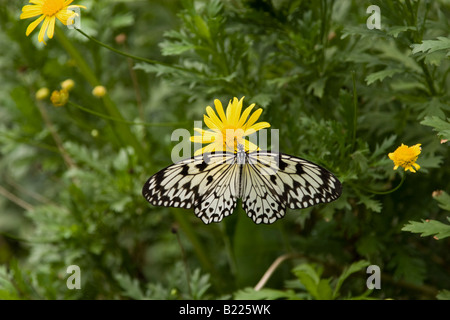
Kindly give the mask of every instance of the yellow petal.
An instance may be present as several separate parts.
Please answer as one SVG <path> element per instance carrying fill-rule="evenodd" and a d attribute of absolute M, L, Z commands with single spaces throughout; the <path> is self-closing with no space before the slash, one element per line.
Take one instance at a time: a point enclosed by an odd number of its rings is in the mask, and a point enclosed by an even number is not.
<path fill-rule="evenodd" d="M 204 121 L 207 126 L 211 129 L 221 129 L 219 128 L 218 128 L 216 124 L 208 117 L 205 114 L 204 116 Z"/>
<path fill-rule="evenodd" d="M 227 118 L 224 112 L 222 104 L 219 99 L 215 99 L 214 102 L 214 103 L 217 113 L 219 116 L 223 124 L 226 125 L 227 123 Z"/>
<path fill-rule="evenodd" d="M 239 119 L 238 127 L 242 127 L 247 119 L 251 111 L 255 105 L 256 104 L 253 104 L 251 105 L 245 109 L 241 116 L 240 121 Z"/>
<path fill-rule="evenodd" d="M 30 0 L 29 2 L 33 4 L 42 5 L 44 4 L 44 0 Z"/>
<path fill-rule="evenodd" d="M 20 16 L 20 19 L 25 19 L 34 17 L 42 14 L 42 8 L 32 5 L 27 5 L 22 8 L 22 12 Z"/>
<path fill-rule="evenodd" d="M 232 100 L 230 100 L 226 109 L 226 117 L 228 121 L 228 123 L 231 119 L 232 107 L 233 107 L 232 102 Z"/>
<path fill-rule="evenodd" d="M 221 121 L 217 116 L 213 109 L 209 106 L 206 109 L 207 114 L 211 120 L 216 126 L 219 130 L 220 129 L 223 127 L 223 123 Z"/>
<path fill-rule="evenodd" d="M 244 97 L 243 97 L 239 100 L 235 97 L 233 101 L 233 107 L 234 105 L 233 111 L 231 117 L 232 115 L 231 123 L 236 126 L 238 124 L 242 108 L 243 102 Z"/>
<path fill-rule="evenodd" d="M 245 129 L 250 128 L 259 118 L 262 112 L 262 111 L 261 107 L 260 109 L 257 109 L 250 117 L 244 128 Z"/>
<path fill-rule="evenodd" d="M 260 150 L 260 148 L 258 146 L 247 140 L 243 140 L 244 147 L 246 151 L 252 152 L 255 151 Z"/>
<path fill-rule="evenodd" d="M 60 21 L 65 25 L 67 25 L 67 23 L 68 19 L 74 15 L 78 15 L 72 11 L 66 11 L 62 10 L 56 13 L 56 18 Z"/>
<path fill-rule="evenodd" d="M 198 128 L 194 128 L 194 132 L 195 131 L 203 136 L 207 138 L 215 138 L 219 131 L 221 130 L 207 131 L 203 129 Z"/>
<path fill-rule="evenodd" d="M 50 18 L 48 17 L 46 17 L 42 26 L 39 33 L 38 38 L 39 42 L 44 42 L 45 44 L 44 37 L 45 33 L 48 27 L 50 20 Z"/>
<path fill-rule="evenodd" d="M 26 36 L 28 36 L 39 24 L 43 19 L 44 21 L 45 16 L 41 16 L 41 17 L 37 19 L 28 26 L 26 32 Z"/>
<path fill-rule="evenodd" d="M 201 144 L 209 143 L 213 142 L 215 140 L 214 137 L 210 137 L 210 138 L 202 136 L 191 136 L 190 139 L 191 142 L 198 143 L 203 143 Z"/>
<path fill-rule="evenodd" d="M 47 35 L 49 39 L 52 39 L 54 34 L 55 24 L 55 20 L 56 20 L 55 16 L 53 16 L 50 18 L 49 25 L 47 32 Z"/>
<path fill-rule="evenodd" d="M 204 153 L 209 153 L 215 151 L 215 146 L 214 144 L 210 144 L 202 148 L 195 151 L 194 156 L 200 155 Z"/>
<path fill-rule="evenodd" d="M 247 136 L 251 134 L 264 128 L 266 128 L 270 127 L 270 124 L 267 122 L 260 122 L 255 124 L 249 128 L 245 130 L 244 135 L 245 136 Z"/>
<path fill-rule="evenodd" d="M 406 168 L 405 166 L 405 171 L 409 170 L 410 171 L 414 173 L 416 172 L 412 166 L 407 166 Z"/>

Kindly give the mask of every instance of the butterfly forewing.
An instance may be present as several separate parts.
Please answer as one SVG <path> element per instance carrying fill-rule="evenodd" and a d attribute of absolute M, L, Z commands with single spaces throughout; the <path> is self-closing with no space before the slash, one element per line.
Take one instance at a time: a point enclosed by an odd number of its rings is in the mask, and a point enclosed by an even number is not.
<path fill-rule="evenodd" d="M 156 206 L 177 207 L 189 209 L 193 208 L 196 215 L 201 218 L 204 223 L 219 222 L 223 217 L 232 213 L 235 207 L 236 203 L 237 188 L 239 184 L 237 171 L 238 167 L 234 153 L 212 153 L 198 156 L 189 159 L 183 160 L 160 171 L 148 179 L 143 188 L 142 193 L 149 203 Z"/>

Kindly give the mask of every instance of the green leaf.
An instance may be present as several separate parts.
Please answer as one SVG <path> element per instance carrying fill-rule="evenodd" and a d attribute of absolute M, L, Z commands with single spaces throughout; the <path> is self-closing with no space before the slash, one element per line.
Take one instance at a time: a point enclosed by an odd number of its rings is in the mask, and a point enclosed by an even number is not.
<path fill-rule="evenodd" d="M 293 269 L 293 273 L 296 275 L 300 282 L 304 285 L 306 290 L 316 299 L 332 299 L 332 290 L 329 283 L 329 279 L 320 279 L 321 270 L 319 269 L 316 270 L 312 265 L 307 264 L 303 264 Z"/>
<path fill-rule="evenodd" d="M 450 124 L 449 120 L 445 121 L 440 118 L 436 116 L 431 116 L 433 117 L 425 117 L 425 119 L 424 120 L 420 122 L 420 124 L 432 127 L 434 128 L 434 131 L 437 131 L 439 136 L 444 139 L 450 139 Z"/>
<path fill-rule="evenodd" d="M 425 56 L 425 62 L 431 65 L 440 66 L 441 62 L 446 58 L 450 56 L 450 38 L 442 37 L 438 37 L 437 40 L 426 40 L 422 41 L 422 44 L 412 44 L 412 54 L 422 54 L 418 58 Z"/>
<path fill-rule="evenodd" d="M 345 27 L 342 33 L 341 39 L 345 39 L 346 37 L 354 35 L 358 35 L 362 37 L 363 38 L 368 36 L 373 37 L 387 38 L 386 34 L 383 32 L 377 29 L 373 29 L 373 30 L 368 29 L 366 25 L 364 24 L 365 25 L 353 26 L 349 26 Z"/>
<path fill-rule="evenodd" d="M 446 111 L 450 111 L 450 105 L 446 103 L 441 102 L 438 98 L 433 98 L 431 99 L 425 103 L 418 103 L 419 107 L 419 109 L 423 109 L 421 113 L 420 113 L 418 117 L 419 119 L 427 117 L 432 117 L 445 118 L 445 113 Z"/>
<path fill-rule="evenodd" d="M 445 192 L 439 192 L 437 196 L 434 197 L 434 199 L 438 201 L 441 208 L 445 210 L 450 211 L 450 195 Z"/>
<path fill-rule="evenodd" d="M 205 40 L 209 41 L 211 40 L 211 36 L 208 25 L 207 24 L 202 18 L 201 16 L 197 15 L 195 16 L 194 17 L 194 22 L 198 31 L 200 36 L 204 38 Z"/>
<path fill-rule="evenodd" d="M 137 279 L 132 279 L 129 275 L 125 274 L 118 274 L 114 276 L 120 286 L 123 290 L 122 294 L 133 299 L 140 300 L 144 299 L 145 297 L 140 287 L 139 288 L 139 283 Z"/>
<path fill-rule="evenodd" d="M 400 230 L 404 231 L 408 231 L 414 233 L 421 233 L 421 237 L 433 235 L 435 239 L 439 240 L 450 236 L 450 224 L 445 224 L 439 221 L 435 220 L 423 220 L 422 218 L 422 222 L 411 221 Z M 446 218 L 450 221 L 450 217 Z"/>
<path fill-rule="evenodd" d="M 436 298 L 439 300 L 450 300 L 450 290 L 447 290 L 445 289 L 441 291 L 437 294 Z"/>
<path fill-rule="evenodd" d="M 333 299 L 333 291 L 330 285 L 330 279 L 321 279 L 317 287 L 317 299 L 324 300 L 329 300 Z"/>
<path fill-rule="evenodd" d="M 410 30 L 417 30 L 417 27 L 413 26 L 394 26 L 389 28 L 386 33 L 389 35 L 394 36 L 392 37 L 397 38 L 400 33 L 403 32 Z"/>
<path fill-rule="evenodd" d="M 403 248 L 396 248 L 390 261 L 388 265 L 388 268 L 395 266 L 395 270 L 394 275 L 397 279 L 403 279 L 414 284 L 419 285 L 423 284 L 423 282 L 426 276 L 426 266 L 424 261 L 418 257 L 413 256 L 412 252 L 408 252 Z"/>
<path fill-rule="evenodd" d="M 370 263 L 369 262 L 365 260 L 361 260 L 352 264 L 342 272 L 342 273 L 338 279 L 335 288 L 333 292 L 333 299 L 337 298 L 339 294 L 339 291 L 344 281 L 352 274 L 357 272 L 370 265 Z"/>
<path fill-rule="evenodd" d="M 439 66 L 440 66 L 441 63 L 448 55 L 449 54 L 444 51 L 437 51 L 426 55 L 425 59 L 425 63 L 430 65 Z"/>
<path fill-rule="evenodd" d="M 327 78 L 322 78 L 312 82 L 308 87 L 307 89 L 307 93 L 311 93 L 311 92 L 316 96 L 320 98 L 324 97 L 323 96 Z"/>
<path fill-rule="evenodd" d="M 0 300 L 16 300 L 20 299 L 20 298 L 18 290 L 15 285 L 11 275 L 9 274 L 5 265 L 0 265 Z"/>
<path fill-rule="evenodd" d="M 404 70 L 396 68 L 387 68 L 387 69 L 377 72 L 373 73 L 369 75 L 365 78 L 367 85 L 370 85 L 375 82 L 378 81 L 382 82 L 385 78 L 389 77 L 391 78 L 396 74 L 404 72 Z"/>
<path fill-rule="evenodd" d="M 414 54 L 421 52 L 430 54 L 439 50 L 450 50 L 450 38 L 442 37 L 438 37 L 437 40 L 423 40 L 421 44 L 414 44 L 410 47 L 413 47 L 412 54 Z"/>
<path fill-rule="evenodd" d="M 382 206 L 381 202 L 377 200 L 372 199 L 372 196 L 367 195 L 358 193 L 359 199 L 358 205 L 359 204 L 364 204 L 364 206 L 368 209 L 373 211 L 374 212 L 381 212 Z"/>
<path fill-rule="evenodd" d="M 209 289 L 210 285 L 210 278 L 209 274 L 207 274 L 201 275 L 201 273 L 200 269 L 195 269 L 190 278 L 190 286 L 193 300 L 194 299 L 202 299 L 207 290 Z"/>
<path fill-rule="evenodd" d="M 387 154 L 387 150 L 393 146 L 396 140 L 397 136 L 396 135 L 392 135 L 387 138 L 385 138 L 381 144 L 382 145 L 378 145 L 378 142 L 375 149 L 373 153 L 372 154 L 372 158 L 376 159 L 377 158 L 380 156 L 385 155 Z"/>

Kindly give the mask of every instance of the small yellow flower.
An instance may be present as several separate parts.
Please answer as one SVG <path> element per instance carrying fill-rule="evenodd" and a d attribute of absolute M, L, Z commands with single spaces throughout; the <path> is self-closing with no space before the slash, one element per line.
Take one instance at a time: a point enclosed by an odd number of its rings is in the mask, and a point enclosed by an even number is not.
<path fill-rule="evenodd" d="M 237 151 L 237 144 L 243 144 L 245 151 L 252 151 L 259 150 L 258 146 L 243 138 L 263 128 L 271 127 L 269 123 L 263 122 L 256 123 L 262 112 L 261 108 L 250 114 L 256 104 L 252 104 L 244 110 L 241 115 L 244 96 L 239 100 L 235 97 L 232 101 L 230 100 L 225 113 L 221 102 L 217 99 L 214 101 L 216 112 L 209 106 L 206 109 L 207 115 L 204 115 L 204 121 L 210 130 L 204 130 L 200 128 L 194 128 L 194 130 L 202 135 L 191 136 L 191 142 L 202 143 L 208 143 L 208 145 L 196 151 L 194 155 L 199 155 L 205 153 L 217 151 L 226 151 L 233 152 Z"/>
<path fill-rule="evenodd" d="M 48 88 L 44 87 L 42 88 L 41 88 L 36 92 L 35 96 L 37 100 L 42 100 L 46 99 L 49 95 L 50 92 Z"/>
<path fill-rule="evenodd" d="M 92 90 L 92 94 L 96 97 L 100 98 L 106 95 L 106 88 L 103 86 L 100 85 L 93 88 L 95 89 Z"/>
<path fill-rule="evenodd" d="M 68 101 L 69 97 L 69 92 L 65 89 L 61 89 L 63 90 L 57 90 L 53 91 L 53 92 L 50 99 L 53 105 L 56 107 L 64 106 Z"/>
<path fill-rule="evenodd" d="M 389 157 L 394 163 L 394 170 L 396 170 L 399 166 L 403 167 L 406 171 L 408 170 L 412 172 L 416 172 L 420 167 L 416 162 L 421 151 L 421 144 L 417 144 L 413 146 L 409 147 L 403 144 L 392 153 L 389 153 Z"/>
<path fill-rule="evenodd" d="M 22 12 L 19 19 L 25 19 L 41 16 L 29 25 L 26 31 L 26 37 L 43 21 L 44 21 L 38 36 L 39 42 L 44 42 L 44 37 L 46 32 L 49 39 L 53 38 L 56 18 L 66 26 L 68 23 L 68 19 L 74 15 L 75 13 L 67 8 L 78 7 L 86 9 L 86 7 L 79 5 L 70 5 L 74 0 L 30 0 L 31 5 L 27 5 L 22 8 Z"/>
<path fill-rule="evenodd" d="M 61 84 L 62 89 L 64 89 L 68 91 L 71 91 L 75 85 L 75 83 L 72 79 L 68 79 L 64 81 Z"/>

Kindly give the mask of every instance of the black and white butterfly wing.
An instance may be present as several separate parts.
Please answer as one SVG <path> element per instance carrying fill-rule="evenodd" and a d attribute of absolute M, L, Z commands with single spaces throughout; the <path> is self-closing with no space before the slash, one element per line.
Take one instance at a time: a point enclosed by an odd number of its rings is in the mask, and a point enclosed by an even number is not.
<path fill-rule="evenodd" d="M 273 154 L 262 152 L 255 152 L 247 155 L 246 162 L 243 168 L 241 196 L 242 200 L 242 207 L 250 218 L 257 224 L 262 223 L 269 224 L 284 216 L 286 211 L 286 202 L 283 197 L 283 188 L 272 182 L 272 178 L 279 169 L 277 165 L 276 158 Z"/>
<path fill-rule="evenodd" d="M 284 216 L 287 208 L 300 209 L 321 203 L 327 203 L 336 200 L 342 194 L 342 186 L 338 179 L 329 171 L 309 161 L 288 155 L 263 151 L 248 154 L 247 161 L 244 170 L 242 185 L 242 198 L 243 208 L 255 223 L 264 223 L 269 224 Z"/>
<path fill-rule="evenodd" d="M 194 212 L 206 224 L 213 222 L 219 222 L 226 216 L 230 215 L 235 209 L 239 185 L 239 168 L 236 162 L 236 156 L 232 153 L 210 153 L 183 160 L 160 171 L 148 179 L 143 188 L 142 193 L 149 203 L 156 206 L 176 207 L 189 209 L 194 207 Z"/>

